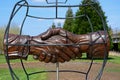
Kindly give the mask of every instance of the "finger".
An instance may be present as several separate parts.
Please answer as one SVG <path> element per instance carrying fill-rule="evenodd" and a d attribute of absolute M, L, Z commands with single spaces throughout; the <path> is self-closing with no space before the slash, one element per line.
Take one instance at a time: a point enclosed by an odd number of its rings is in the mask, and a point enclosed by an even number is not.
<path fill-rule="evenodd" d="M 44 40 L 45 40 L 51 37 L 52 36 L 57 35 L 59 32 L 59 28 L 51 29 L 53 28 L 49 29 L 41 35 L 41 39 Z"/>
<path fill-rule="evenodd" d="M 49 62 L 51 61 L 51 62 L 55 63 L 56 62 L 56 58 L 55 54 L 56 56 L 54 49 L 54 47 L 52 46 L 46 46 L 46 50 L 47 54 L 51 55 L 51 58 Z"/>
<path fill-rule="evenodd" d="M 76 55 L 73 50 L 75 48 L 72 46 L 63 46 L 63 49 L 67 55 L 71 57 L 71 58 L 75 58 L 76 56 Z M 60 41 L 65 44 L 72 44 L 72 42 L 68 39 L 61 39 Z"/>
<path fill-rule="evenodd" d="M 65 62 L 65 60 L 59 56 L 57 57 L 54 55 L 52 55 L 51 63 L 52 61 L 52 63 L 61 62 L 61 63 Z"/>
<path fill-rule="evenodd" d="M 67 55 L 65 51 L 62 50 L 64 49 L 60 46 L 56 46 L 56 50 L 55 48 L 56 53 L 58 53 L 58 57 L 59 56 L 65 61 L 69 61 L 71 58 Z"/>
<path fill-rule="evenodd" d="M 44 61 L 46 57 L 46 55 L 43 51 L 39 56 L 39 59 L 40 61 Z"/>
<path fill-rule="evenodd" d="M 71 50 L 69 46 L 67 46 L 63 48 L 64 53 L 65 53 L 72 59 L 76 57 L 76 56 L 72 50 Z"/>
<path fill-rule="evenodd" d="M 57 59 L 55 55 L 52 55 L 51 63 L 52 61 L 52 63 L 56 63 L 57 61 Z"/>
<path fill-rule="evenodd" d="M 47 57 L 43 60 L 47 63 L 50 62 L 52 58 L 51 54 L 47 53 L 46 56 Z"/>
<path fill-rule="evenodd" d="M 55 55 L 56 59 L 58 62 L 63 62 L 71 60 L 70 59 L 70 57 L 65 54 L 60 48 L 60 46 L 50 46 L 48 47 L 47 48 L 49 53 L 50 53 L 54 55 Z M 59 56 L 59 57 L 58 58 L 58 56 Z"/>
<path fill-rule="evenodd" d="M 72 50 L 71 51 L 70 46 L 58 46 L 60 47 L 62 52 L 71 58 L 71 59 L 76 57 L 76 56 Z"/>
<path fill-rule="evenodd" d="M 75 56 L 80 58 L 82 55 L 82 53 L 81 50 L 77 47 L 72 46 L 74 47 L 69 47 L 71 51 L 75 54 Z"/>
<path fill-rule="evenodd" d="M 44 47 L 39 47 L 31 46 L 30 49 L 30 53 L 28 54 L 37 55 L 39 60 L 41 61 L 45 61 L 44 60 L 46 56 L 46 55 L 43 50 L 46 48 Z"/>
<path fill-rule="evenodd" d="M 58 57 L 57 62 L 65 63 L 64 62 L 66 61 L 64 59 L 59 56 Z"/>

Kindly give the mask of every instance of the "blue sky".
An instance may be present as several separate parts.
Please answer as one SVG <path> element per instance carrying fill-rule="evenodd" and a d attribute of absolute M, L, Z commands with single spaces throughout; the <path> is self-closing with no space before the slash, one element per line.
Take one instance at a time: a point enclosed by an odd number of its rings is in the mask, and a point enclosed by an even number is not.
<path fill-rule="evenodd" d="M 120 30 L 119 26 L 120 28 L 120 21 L 119 23 L 120 15 L 120 0 L 99 0 L 101 7 L 102 5 L 103 12 L 104 10 L 106 17 L 107 15 L 108 25 L 109 25 L 113 28 L 112 29 L 120 31 L 118 30 Z M 26 34 L 31 35 L 35 35 L 45 31 L 49 28 L 50 28 L 53 22 L 57 25 L 58 22 L 62 23 L 61 24 L 65 21 L 63 20 L 49 20 L 39 19 L 35 19 L 27 18 L 27 19 L 24 26 L 26 26 L 23 29 L 23 33 Z M 8 23 L 11 12 L 16 2 L 20 1 L 18 0 L 1 0 L 0 3 L 0 26 L 3 26 L 7 24 Z M 47 9 L 45 7 L 44 11 L 43 9 L 30 9 L 30 12 L 28 12 L 32 15 L 47 17 L 54 17 L 55 15 L 55 9 L 51 8 Z M 25 9 L 21 9 L 16 15 L 14 21 L 13 19 L 13 24 L 15 24 L 19 26 L 21 26 L 21 20 L 22 20 L 25 13 Z M 45 0 L 27 0 L 30 4 L 45 5 Z M 57 16 L 64 17 L 66 12 L 67 8 L 63 9 L 64 8 L 60 8 L 58 12 L 59 12 Z M 68 0 L 68 3 L 66 4 L 78 4 L 82 1 L 80 0 Z M 74 8 L 73 10 L 74 14 L 75 12 L 77 9 L 78 8 Z M 65 0 L 61 0 L 59 1 L 63 1 Z M 54 0 L 49 0 L 52 1 Z"/>

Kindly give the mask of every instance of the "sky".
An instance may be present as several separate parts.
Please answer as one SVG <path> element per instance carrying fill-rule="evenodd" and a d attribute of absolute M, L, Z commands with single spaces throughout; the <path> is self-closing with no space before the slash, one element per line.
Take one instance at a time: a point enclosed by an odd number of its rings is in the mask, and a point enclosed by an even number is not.
<path fill-rule="evenodd" d="M 105 13 L 105 16 L 107 16 L 108 25 L 112 27 L 111 28 L 115 31 L 120 31 L 120 21 L 119 23 L 120 15 L 120 0 L 99 0 L 100 4 L 100 5 Z M 55 19 L 51 20 L 39 19 L 30 18 L 28 17 L 25 22 L 23 29 L 23 34 L 30 35 L 36 35 L 46 31 L 49 27 L 50 28 L 54 22 L 57 27 L 58 23 L 61 23 L 61 27 L 63 25 L 64 21 L 64 19 Z M 1 0 L 0 3 L 0 27 L 3 26 L 7 25 L 9 20 L 10 15 L 15 4 L 16 3 L 21 0 Z M 55 8 L 46 8 L 42 9 L 36 8 L 38 9 L 32 8 L 28 8 L 30 9 L 29 12 L 30 15 L 40 17 L 55 17 L 56 13 L 55 15 Z M 26 12 L 26 8 L 24 7 L 22 7 L 16 14 L 13 20 L 12 19 L 12 24 L 21 27 L 21 24 L 26 13 L 24 12 Z M 36 5 L 46 5 L 46 4 L 45 0 L 27 0 L 29 4 Z M 61 17 L 65 17 L 66 12 L 67 8 L 59 8 L 58 11 L 58 16 Z M 78 4 L 82 1 L 80 0 L 67 0 L 69 1 L 65 4 L 71 5 Z M 75 13 L 76 12 L 78 8 L 72 8 L 73 10 L 74 15 Z M 54 0 L 47 0 L 50 1 L 56 1 Z M 61 1 L 66 1 L 64 0 L 58 0 Z"/>

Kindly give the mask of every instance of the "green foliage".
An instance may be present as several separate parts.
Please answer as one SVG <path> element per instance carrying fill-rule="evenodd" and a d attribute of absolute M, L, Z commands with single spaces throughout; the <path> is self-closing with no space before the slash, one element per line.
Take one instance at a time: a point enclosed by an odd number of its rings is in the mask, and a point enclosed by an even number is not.
<path fill-rule="evenodd" d="M 72 20 L 74 19 L 69 17 L 73 17 L 73 13 L 71 8 L 69 6 L 67 13 L 66 11 L 66 16 L 67 20 L 66 18 L 63 28 L 64 29 L 69 31 L 72 32 L 72 28 L 74 20 Z"/>
<path fill-rule="evenodd" d="M 118 49 L 120 52 L 120 41 L 118 44 Z"/>
<path fill-rule="evenodd" d="M 79 8 L 76 13 L 75 16 L 86 15 L 78 18 L 72 19 L 73 18 L 68 19 L 68 17 L 73 17 L 73 13 L 71 8 L 69 6 L 67 13 L 66 11 L 66 16 L 67 20 L 66 18 L 63 28 L 67 30 L 76 34 L 84 34 L 88 33 L 92 31 L 92 28 L 90 27 L 93 27 L 93 31 L 104 30 L 103 24 L 101 18 L 98 14 L 99 11 L 99 13 L 103 18 L 104 22 L 105 20 L 105 26 L 107 31 L 108 30 L 110 34 L 111 32 L 110 33 L 111 29 L 112 28 L 109 28 L 107 24 L 107 19 L 106 21 L 107 17 L 106 18 L 105 14 L 102 9 L 98 1 L 96 0 L 82 0 L 82 4 L 96 3 L 93 5 L 92 4 L 93 7 L 89 6 L 83 6 L 79 7 Z M 95 7 L 95 9 L 93 8 L 94 7 Z M 98 11 L 97 13 L 96 10 Z"/>
<path fill-rule="evenodd" d="M 112 40 L 110 40 L 110 50 L 112 50 L 114 46 Z"/>
<path fill-rule="evenodd" d="M 113 31 L 111 27 L 110 25 L 108 28 L 108 32 L 111 37 L 113 33 Z"/>
<path fill-rule="evenodd" d="M 114 46 L 113 44 L 112 37 L 113 32 L 111 27 L 108 27 L 108 31 L 110 42 L 110 50 L 112 50 Z"/>
<path fill-rule="evenodd" d="M 52 28 L 56 28 L 55 23 L 53 23 L 52 26 Z"/>
<path fill-rule="evenodd" d="M 91 27 L 88 20 L 87 15 L 89 17 L 93 27 L 94 31 L 103 30 L 103 27 L 101 19 L 97 12 L 90 6 L 85 6 L 87 7 L 79 7 L 79 9 L 76 13 L 76 17 L 77 16 L 85 14 L 86 16 L 78 18 L 76 18 L 74 24 L 75 24 L 73 30 L 74 33 L 79 34 L 87 33 L 92 31 L 91 28 Z M 105 26 L 107 27 L 106 16 L 104 14 L 104 12 L 103 12 L 101 7 L 98 1 L 94 0 L 95 1 L 91 0 L 83 0 L 82 3 L 83 4 L 89 3 L 87 4 L 91 3 L 95 3 L 93 6 L 98 10 L 103 17 L 103 18 L 105 22 Z"/>

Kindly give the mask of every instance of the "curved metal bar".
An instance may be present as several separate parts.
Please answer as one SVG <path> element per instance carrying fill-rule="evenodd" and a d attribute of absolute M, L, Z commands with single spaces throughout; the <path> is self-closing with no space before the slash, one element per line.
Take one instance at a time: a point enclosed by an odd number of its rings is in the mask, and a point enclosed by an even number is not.
<path fill-rule="evenodd" d="M 21 7 L 21 6 L 16 10 L 15 10 L 18 4 L 22 2 L 23 2 L 23 0 L 18 2 L 17 2 L 14 7 L 10 16 L 8 24 L 6 29 L 5 32 L 7 34 L 6 37 L 8 35 L 10 26 L 11 24 L 11 22 L 16 13 L 18 12 Z M 8 37 L 5 38 L 8 39 Z M 6 42 L 7 42 L 7 41 L 6 40 Z"/>
<path fill-rule="evenodd" d="M 106 46 L 104 50 L 105 50 L 105 53 L 104 53 L 104 59 L 103 59 L 103 63 L 101 68 L 96 78 L 94 79 L 97 80 L 97 79 L 100 80 L 105 66 L 107 61 L 107 51 L 106 51 L 107 49 L 106 49 Z M 106 30 L 105 22 L 101 14 L 101 11 L 97 10 L 93 5 L 90 5 L 97 13 L 100 16 L 103 25 L 103 28 L 105 32 L 105 43 L 106 43 L 106 39 L 107 37 L 106 37 L 106 32 L 107 30 Z M 105 45 L 106 45 L 106 44 Z"/>
<path fill-rule="evenodd" d="M 54 18 L 48 17 L 39 17 L 33 16 L 28 14 L 27 16 L 32 18 L 41 19 L 48 19 L 46 20 L 51 19 L 67 19 L 78 18 L 86 16 L 84 14 L 79 16 L 71 17 L 66 17 L 68 18 L 62 17 L 58 17 Z"/>
<path fill-rule="evenodd" d="M 43 5 L 42 6 L 40 5 L 29 5 L 23 4 L 19 4 L 17 5 L 26 7 L 27 6 L 35 8 L 53 8 L 51 7 L 55 8 L 57 6 L 55 5 L 45 5 L 47 6 Z M 64 8 L 67 7 L 65 8 L 70 7 L 83 7 L 91 5 L 94 5 L 94 3 L 89 4 L 79 5 L 57 5 L 58 8 Z"/>
<path fill-rule="evenodd" d="M 107 53 L 106 48 L 105 46 L 105 50 L 103 63 L 101 68 L 96 78 L 94 79 L 97 80 L 97 79 L 100 80 L 105 66 L 107 62 Z M 105 43 L 105 45 L 106 45 L 106 44 Z"/>
<path fill-rule="evenodd" d="M 50 2 L 47 0 L 46 1 L 46 3 L 49 4 L 54 4 L 58 1 L 54 2 Z M 60 4 L 67 4 L 65 3 L 69 0 L 65 0 L 64 2 L 57 2 Z"/>
<path fill-rule="evenodd" d="M 86 80 L 88 80 L 88 76 L 93 64 L 93 56 L 89 67 L 87 71 L 86 75 L 85 79 L 86 77 Z"/>
<path fill-rule="evenodd" d="M 22 30 L 26 19 L 29 11 L 29 7 L 27 5 L 26 9 L 27 7 L 26 12 L 26 13 L 22 23 L 20 31 L 20 36 L 22 34 Z M 25 1 L 25 4 L 28 5 L 28 2 Z"/>
<path fill-rule="evenodd" d="M 51 44 L 47 43 L 49 44 L 8 44 L 11 46 L 62 46 L 60 45 L 67 46 L 75 46 L 76 47 L 80 45 L 90 45 L 90 43 L 81 43 L 71 44 L 73 43 L 69 44 Z M 94 43 L 97 44 L 105 44 L 103 43 Z"/>
<path fill-rule="evenodd" d="M 77 70 L 59 70 L 59 72 L 72 72 L 84 74 L 88 74 L 86 72 L 82 72 Z M 50 72 L 56 72 L 56 70 L 43 70 L 45 71 L 41 71 L 30 73 L 28 74 L 31 75 L 39 73 Z"/>
<path fill-rule="evenodd" d="M 94 32 L 92 23 L 88 15 L 86 15 L 86 17 L 90 25 L 91 31 L 92 32 Z"/>
<path fill-rule="evenodd" d="M 16 3 L 10 16 L 8 24 L 6 29 L 5 32 L 4 38 L 6 38 L 6 45 L 7 43 L 6 47 L 5 51 L 6 49 L 5 55 L 6 61 L 8 65 L 10 73 L 11 76 L 13 80 L 17 79 L 18 80 L 19 80 L 17 76 L 14 72 L 11 66 L 8 55 L 8 40 L 9 30 L 11 23 L 12 20 L 15 15 L 21 7 L 20 5 L 20 7 L 16 9 L 17 5 L 18 4 L 24 1 L 20 1 Z"/>
<path fill-rule="evenodd" d="M 48 0 L 45 1 L 49 4 L 54 4 L 56 5 L 49 5 L 43 6 L 29 5 L 27 1 L 26 0 L 22 0 L 18 2 L 17 2 L 14 7 L 9 20 L 7 27 L 5 31 L 5 37 L 7 45 L 6 46 L 6 50 L 5 55 L 7 64 L 8 64 L 11 76 L 13 80 L 18 79 L 16 80 L 20 80 L 19 79 L 15 73 L 14 72 L 11 66 L 10 61 L 8 55 L 8 45 L 14 46 L 18 45 L 16 46 L 28 46 L 26 47 L 33 46 L 54 46 L 58 45 L 62 46 L 60 45 L 65 46 L 75 46 L 84 45 L 82 44 L 37 44 L 33 45 L 27 44 L 8 44 L 8 39 L 9 31 L 11 23 L 12 20 L 17 13 L 22 7 L 26 7 L 27 8 L 26 10 L 26 14 L 22 22 L 21 28 L 20 31 L 20 35 L 22 34 L 22 30 L 27 17 L 29 17 L 39 19 L 65 19 L 67 18 L 58 17 L 58 10 L 57 12 L 58 8 L 62 7 L 60 8 L 75 7 L 82 7 L 89 6 L 93 8 L 93 10 L 95 10 L 100 17 L 102 21 L 103 25 L 104 31 L 106 31 L 105 21 L 104 20 L 99 10 L 98 10 L 93 6 L 95 3 L 86 4 L 82 5 L 58 5 L 58 3 L 65 3 L 69 0 L 65 0 L 65 2 L 58 2 L 58 0 L 55 1 L 57 2 L 53 3 L 55 2 L 52 3 L 49 3 Z M 53 7 L 56 8 L 56 14 L 55 18 L 39 17 L 33 16 L 28 14 L 30 13 L 28 13 L 29 11 L 30 6 L 32 8 L 49 8 Z M 88 80 L 88 75 L 91 69 L 93 62 L 93 56 L 89 67 L 87 71 L 87 72 L 76 71 L 72 70 L 59 70 L 59 72 L 73 72 L 80 73 L 86 75 L 86 80 Z M 103 64 L 96 78 L 95 79 L 95 80 L 99 79 L 100 80 L 102 74 L 106 63 L 107 61 L 106 56 L 107 58 L 107 52 L 105 47 L 105 54 L 104 54 L 105 56 L 104 57 Z M 55 71 L 42 71 L 30 73 L 29 74 L 26 70 L 23 62 L 21 58 L 20 60 L 22 65 L 22 67 L 27 77 L 27 80 L 29 80 L 29 76 L 34 74 L 46 72 L 57 72 Z M 91 31 L 94 32 L 94 30 L 90 19 L 88 15 L 83 15 L 85 14 L 73 17 L 68 17 L 68 19 L 73 18 L 75 18 L 86 17 L 90 25 Z M 105 44 L 106 47 L 106 41 L 103 43 L 96 43 L 99 44 Z M 87 45 L 89 44 L 87 43 L 83 43 Z M 91 36 L 91 40 L 92 42 L 92 38 Z M 91 48 L 92 50 L 94 49 L 92 48 Z M 19 6 L 18 8 L 16 7 Z"/>
<path fill-rule="evenodd" d="M 22 33 L 23 27 L 27 17 L 29 11 L 29 7 L 27 5 L 26 9 L 27 7 L 26 12 L 26 13 L 22 23 L 20 31 L 20 35 L 22 35 Z M 27 71 L 26 70 L 22 59 L 20 59 L 20 61 L 22 65 L 22 67 L 27 77 L 27 80 L 29 80 L 29 76 Z M 27 1 L 24 2 L 26 3 L 24 4 L 29 5 Z M 29 46 L 28 47 L 29 49 Z"/>

